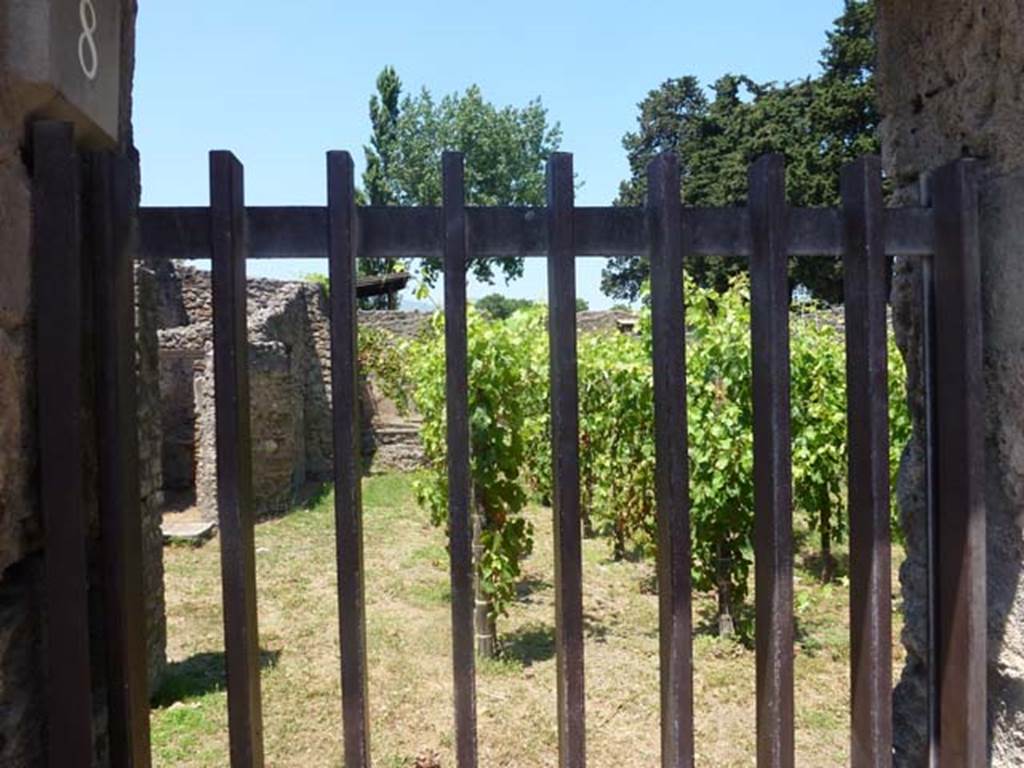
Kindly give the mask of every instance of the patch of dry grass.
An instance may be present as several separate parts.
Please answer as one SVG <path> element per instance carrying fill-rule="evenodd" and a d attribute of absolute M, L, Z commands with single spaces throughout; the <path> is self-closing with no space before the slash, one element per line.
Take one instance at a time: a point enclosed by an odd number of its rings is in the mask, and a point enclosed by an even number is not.
<path fill-rule="evenodd" d="M 375 765 L 385 768 L 413 766 L 417 756 L 435 752 L 443 766 L 452 766 L 450 623 L 447 560 L 442 532 L 430 526 L 412 498 L 410 476 L 392 475 L 365 480 L 365 547 L 372 738 Z M 266 755 L 268 766 L 341 766 L 337 620 L 331 499 L 258 525 L 256 536 Z M 589 540 L 584 543 L 588 750 L 591 765 L 648 768 L 658 763 L 658 672 L 657 597 L 650 593 L 652 566 L 641 562 L 612 562 L 605 541 Z M 151 714 L 156 766 L 223 766 L 228 765 L 218 547 L 216 540 L 200 548 L 174 546 L 165 551 L 171 670 Z M 478 664 L 478 696 L 481 766 L 556 766 L 551 510 L 536 508 L 530 511 L 538 535 L 534 554 L 527 563 L 519 601 L 498 628 L 503 638 L 502 658 Z M 797 764 L 834 767 L 848 762 L 848 596 L 844 585 L 820 586 L 809 571 L 797 570 Z M 699 632 L 695 639 L 696 726 L 699 764 L 710 766 L 754 765 L 754 654 L 749 648 Z M 695 617 L 709 616 L 715 607 L 708 596 L 696 597 Z"/>

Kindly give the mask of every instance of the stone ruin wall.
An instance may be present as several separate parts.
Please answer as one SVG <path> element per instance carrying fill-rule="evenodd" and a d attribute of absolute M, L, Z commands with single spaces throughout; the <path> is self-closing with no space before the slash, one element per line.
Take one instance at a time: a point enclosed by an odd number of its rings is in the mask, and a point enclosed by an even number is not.
<path fill-rule="evenodd" d="M 332 472 L 330 333 L 325 289 L 310 282 L 250 279 L 247 287 L 254 496 L 257 515 L 277 514 L 291 507 L 309 484 L 329 480 Z M 204 519 L 216 519 L 215 424 L 210 274 L 184 264 L 163 263 L 159 275 L 159 335 L 163 441 L 162 456 L 166 490 L 170 496 L 185 494 L 194 488 L 196 505 Z M 369 418 L 364 435 L 364 452 L 370 471 L 407 470 L 421 466 L 423 458 L 417 419 L 401 413 L 379 393 L 372 380 L 364 383 L 362 406 Z M 407 339 L 419 333 L 429 322 L 428 312 L 360 312 L 359 322 Z"/>
<path fill-rule="evenodd" d="M 279 514 L 293 505 L 309 484 L 328 481 L 332 472 L 330 336 L 325 289 L 309 282 L 250 279 L 247 292 L 254 497 L 256 515 Z M 161 263 L 157 280 L 163 479 L 168 497 L 183 496 L 190 504 L 193 488 L 195 504 L 204 519 L 216 520 L 216 451 L 210 274 L 184 264 Z M 369 472 L 415 469 L 423 465 L 423 451 L 419 436 L 420 422 L 416 414 L 402 413 L 371 378 L 363 382 L 361 405 L 364 414 L 363 455 Z M 359 311 L 359 327 L 375 328 L 401 339 L 415 338 L 429 326 L 431 313 L 420 311 Z M 580 332 L 619 328 L 633 320 L 631 313 L 618 311 L 588 311 L 578 314 Z"/>
<path fill-rule="evenodd" d="M 163 496 L 161 411 L 159 358 L 157 340 L 157 283 L 154 270 L 140 263 L 135 270 L 137 358 L 136 382 L 138 421 L 138 465 L 140 488 L 140 510 L 142 515 L 144 604 L 147 619 L 146 632 L 149 665 L 148 670 L 150 692 L 155 692 L 166 665 L 166 646 L 167 640 L 161 519 Z"/>
<path fill-rule="evenodd" d="M 992 766 L 1024 766 L 1024 593 L 1020 581 L 1024 550 L 1024 322 L 1024 118 L 1024 8 L 1019 0 L 964 1 L 959 0 L 881 0 L 878 7 L 879 53 L 878 72 L 884 165 L 897 190 L 891 204 L 917 203 L 930 171 L 963 155 L 980 159 L 980 221 L 982 278 L 984 380 L 986 388 L 986 481 L 989 635 L 989 707 Z M 926 766 L 925 607 L 924 465 L 922 440 L 923 408 L 921 310 L 917 288 L 920 278 L 917 263 L 897 263 L 892 297 L 895 331 L 908 368 L 909 396 L 916 432 L 904 455 L 897 489 L 907 544 L 907 559 L 901 572 L 907 658 L 894 699 L 897 766 Z"/>
<path fill-rule="evenodd" d="M 30 117 L 14 95 L 7 73 L 0 73 L 0 229 L 4 242 L 0 252 L 0 506 L 0 767 L 23 768 L 45 764 L 45 746 L 48 738 L 61 738 L 47 731 L 45 708 L 46 685 L 45 598 L 43 586 L 44 541 L 37 496 L 35 370 L 33 335 L 33 263 L 31 245 L 31 187 L 26 130 Z M 142 517 L 146 633 L 151 691 L 165 666 L 162 540 L 159 527 L 160 477 L 157 379 L 155 295 L 150 275 L 144 270 L 136 271 L 140 502 Z M 85 344 L 83 364 L 84 479 L 83 502 L 88 518 L 88 541 L 90 608 L 90 644 L 94 658 L 101 658 L 105 640 L 96 484 L 96 445 L 90 437 L 95 420 L 91 407 L 94 384 L 92 345 Z M 131 90 L 134 67 L 135 0 L 122 0 L 120 150 L 135 160 L 134 199 L 138 202 L 138 163 L 131 130 Z M 94 765 L 107 764 L 106 676 L 101 665 L 93 665 Z M 86 280 L 83 301 L 84 323 L 91 323 L 91 301 Z M 0 17 L 0 46 L 9 37 Z"/>

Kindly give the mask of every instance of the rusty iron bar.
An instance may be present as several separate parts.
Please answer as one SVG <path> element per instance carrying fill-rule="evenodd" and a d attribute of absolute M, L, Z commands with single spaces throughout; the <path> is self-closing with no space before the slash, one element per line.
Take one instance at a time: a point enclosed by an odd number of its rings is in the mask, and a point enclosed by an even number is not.
<path fill-rule="evenodd" d="M 444 313 L 445 319 L 447 456 L 450 570 L 452 597 L 452 627 L 456 756 L 458 768 L 474 768 L 477 764 L 477 746 L 474 613 L 476 576 L 472 547 L 470 440 L 468 413 L 468 362 L 466 276 L 467 252 L 467 234 L 465 208 L 464 159 L 462 153 L 444 152 L 442 159 L 442 186 L 445 229 L 444 264 Z"/>
<path fill-rule="evenodd" d="M 848 496 L 850 551 L 851 759 L 851 768 L 887 768 L 892 765 L 892 665 L 888 383 L 887 360 L 887 310 L 889 260 L 884 251 L 884 230 L 881 165 L 878 157 L 865 157 L 843 168 L 840 180 L 846 249 L 843 261 L 845 307 L 848 440 Z"/>
<path fill-rule="evenodd" d="M 258 641 L 253 510 L 245 263 L 243 169 L 241 164 L 229 151 L 210 152 L 210 248 L 212 256 L 212 296 L 215 386 L 217 494 L 224 616 L 230 755 L 232 768 L 261 768 L 264 764 L 260 683 L 260 650 Z"/>
<path fill-rule="evenodd" d="M 754 251 L 751 258 L 752 377 L 754 436 L 755 573 L 757 736 L 757 765 L 761 768 L 793 768 L 794 759 L 793 644 L 793 563 L 789 332 L 789 301 L 784 160 L 781 155 L 768 155 L 759 159 L 749 170 L 749 204 Z"/>
<path fill-rule="evenodd" d="M 92 750 L 92 712 L 86 547 L 87 527 L 83 498 L 82 373 L 83 369 L 82 244 L 79 204 L 80 172 L 71 123 L 41 121 L 32 125 L 32 236 L 35 267 L 35 311 L 38 445 L 40 506 L 44 527 L 45 632 L 49 650 L 46 656 L 48 730 L 59 736 L 46 740 L 49 766 L 90 767 Z"/>
<path fill-rule="evenodd" d="M 560 768 L 585 768 L 585 750 L 584 651 L 582 593 L 582 541 L 579 472 L 575 257 L 573 219 L 574 198 L 572 156 L 567 153 L 553 153 L 547 163 L 548 261 L 548 283 L 551 421 L 556 611 L 557 701 Z"/>
<path fill-rule="evenodd" d="M 130 236 L 133 201 L 131 162 L 124 156 L 106 152 L 92 154 L 88 159 L 89 246 L 95 302 L 98 503 L 101 529 L 106 633 L 105 639 L 110 763 L 115 768 L 147 768 L 150 764 L 148 665 L 145 631 L 143 541 L 138 454 L 134 272 Z"/>
<path fill-rule="evenodd" d="M 935 526 L 938 584 L 934 609 L 937 617 L 938 759 L 939 768 L 979 768 L 987 764 L 987 683 L 986 514 L 984 495 L 984 416 L 983 409 L 981 276 L 975 168 L 970 160 L 959 160 L 940 168 L 934 175 L 932 191 L 935 227 L 935 252 L 933 260 L 936 343 L 934 347 L 935 431 Z"/>
<path fill-rule="evenodd" d="M 399 253 L 404 258 L 444 258 L 444 211 L 437 207 L 360 207 L 357 212 L 360 258 L 392 258 Z M 249 240 L 248 258 L 327 258 L 327 245 L 324 234 L 327 213 L 323 207 L 247 207 L 246 224 Z M 509 208 L 467 207 L 467 227 L 472 233 L 474 258 L 520 256 L 545 258 L 548 248 L 545 208 Z M 650 248 L 644 208 L 581 207 L 573 209 L 574 251 L 577 257 L 623 256 L 647 254 Z M 143 208 L 140 214 L 141 254 L 146 258 L 209 259 L 208 209 L 199 207 Z M 682 227 L 688 234 L 690 255 L 749 257 L 753 249 L 749 211 L 743 208 L 686 208 L 682 212 Z M 843 229 L 839 210 L 823 208 L 791 208 L 786 248 L 790 255 L 841 258 Z M 932 252 L 932 212 L 924 208 L 897 208 L 884 210 L 887 254 L 913 256 Z"/>
<path fill-rule="evenodd" d="M 690 513 L 688 487 L 685 334 L 685 317 L 683 287 L 684 234 L 682 230 L 680 177 L 678 159 L 674 153 L 663 153 L 648 165 L 648 197 L 650 244 L 656 470 L 655 476 L 658 541 L 658 558 L 661 715 L 661 763 L 664 768 L 688 768 L 694 761 Z"/>
<path fill-rule="evenodd" d="M 334 496 L 339 633 L 341 664 L 343 747 L 346 765 L 352 768 L 367 768 L 371 765 L 368 698 L 361 482 L 362 476 L 357 343 L 356 242 L 355 195 L 353 161 L 348 152 L 327 152 L 327 172 L 329 273 L 331 289 L 329 293 L 334 481 Z"/>

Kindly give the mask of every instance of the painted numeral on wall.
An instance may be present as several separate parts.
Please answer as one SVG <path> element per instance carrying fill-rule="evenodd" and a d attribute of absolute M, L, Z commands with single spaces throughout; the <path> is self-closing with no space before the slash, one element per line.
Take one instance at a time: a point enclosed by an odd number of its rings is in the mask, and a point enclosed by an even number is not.
<path fill-rule="evenodd" d="M 78 39 L 78 57 L 83 72 L 89 80 L 95 80 L 98 68 L 98 50 L 93 36 L 97 27 L 97 15 L 92 0 L 80 0 L 79 7 L 79 15 L 82 28 L 82 32 Z"/>

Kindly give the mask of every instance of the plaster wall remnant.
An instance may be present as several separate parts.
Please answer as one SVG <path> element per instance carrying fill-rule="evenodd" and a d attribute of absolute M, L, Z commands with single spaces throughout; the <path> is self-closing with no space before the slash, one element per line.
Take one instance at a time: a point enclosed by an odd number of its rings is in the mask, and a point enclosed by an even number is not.
<path fill-rule="evenodd" d="M 986 479 L 989 634 L 989 705 L 991 765 L 1024 766 L 1024 588 L 1021 577 L 1024 560 L 1024 202 L 1024 6 L 1017 0 L 878 0 L 878 76 L 884 165 L 896 188 L 892 204 L 917 203 L 930 171 L 954 159 L 966 156 L 980 158 L 980 219 L 982 274 L 984 380 L 986 397 Z M 897 766 L 926 765 L 925 701 L 925 593 L 923 429 L 920 276 L 916 263 L 902 260 L 896 266 L 892 297 L 895 331 L 908 368 L 908 394 L 915 427 L 914 437 L 903 455 L 897 492 L 907 543 L 907 559 L 901 571 L 906 661 L 894 699 Z"/>

